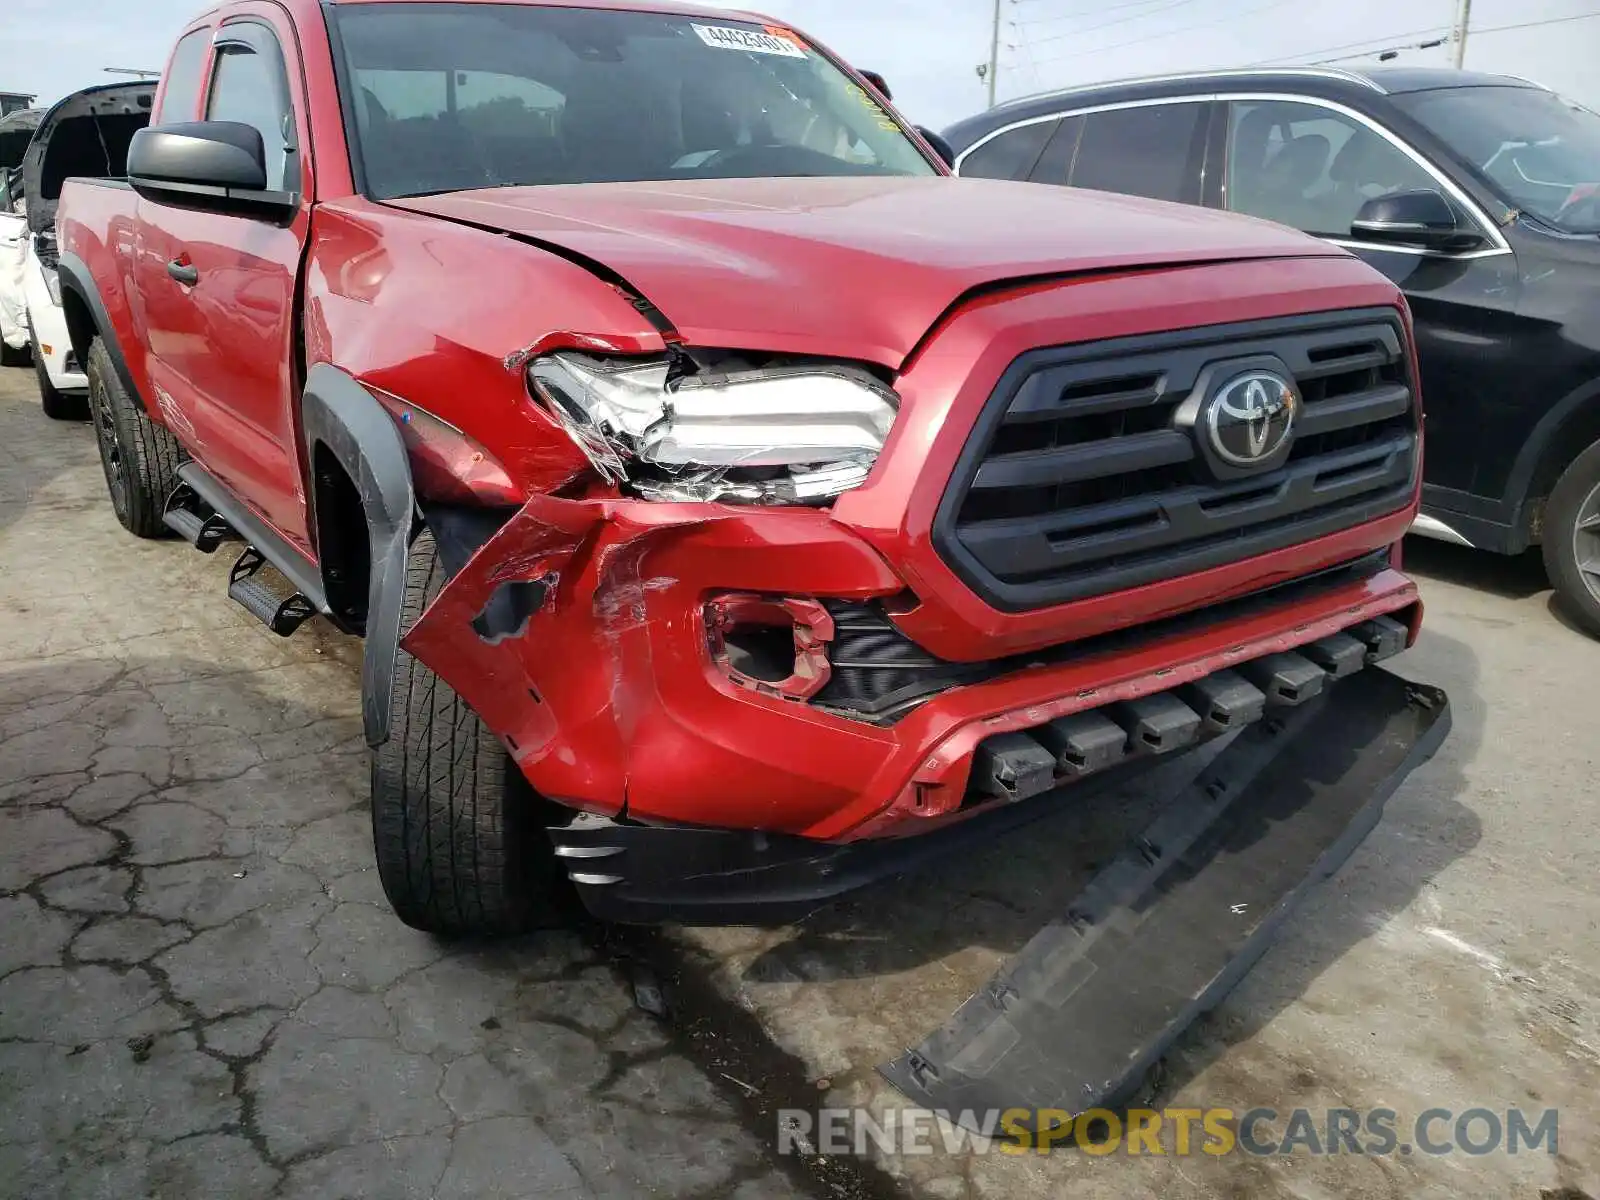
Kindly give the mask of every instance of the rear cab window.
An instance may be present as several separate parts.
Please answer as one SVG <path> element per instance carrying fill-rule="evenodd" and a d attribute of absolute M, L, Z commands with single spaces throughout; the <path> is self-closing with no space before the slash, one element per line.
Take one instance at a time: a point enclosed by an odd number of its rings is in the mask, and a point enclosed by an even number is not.
<path fill-rule="evenodd" d="M 192 31 L 181 38 L 175 46 L 163 83 L 159 105 L 152 118 L 152 125 L 197 120 L 200 93 L 212 31 L 207 28 Z"/>
<path fill-rule="evenodd" d="M 934 175 L 938 171 L 881 104 L 818 50 L 787 29 L 710 16 L 702 18 L 634 11 L 491 4 L 364 4 L 332 7 L 341 55 L 340 86 L 366 193 L 379 199 L 494 186 L 816 175 Z"/>

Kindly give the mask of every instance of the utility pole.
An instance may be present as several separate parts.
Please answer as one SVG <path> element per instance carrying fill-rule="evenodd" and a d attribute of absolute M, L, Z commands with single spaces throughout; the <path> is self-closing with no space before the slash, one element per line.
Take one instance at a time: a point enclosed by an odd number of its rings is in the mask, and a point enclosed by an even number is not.
<path fill-rule="evenodd" d="M 1458 12 L 1454 38 L 1454 65 L 1458 70 L 1464 66 L 1466 46 L 1470 23 L 1471 0 L 1459 0 Z"/>
<path fill-rule="evenodd" d="M 987 85 L 987 108 L 995 107 L 1001 24 L 1002 0 L 994 0 L 990 55 L 985 76 Z"/>

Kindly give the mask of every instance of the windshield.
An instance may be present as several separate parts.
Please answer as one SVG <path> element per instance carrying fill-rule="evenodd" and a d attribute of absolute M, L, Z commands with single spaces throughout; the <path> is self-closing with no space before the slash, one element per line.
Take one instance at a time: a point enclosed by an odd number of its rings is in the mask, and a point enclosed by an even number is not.
<path fill-rule="evenodd" d="M 1600 233 L 1600 115 L 1542 89 L 1510 86 L 1454 88 L 1397 96 L 1394 101 L 1475 168 L 1510 204 L 1570 233 Z"/>
<path fill-rule="evenodd" d="M 498 186 L 657 180 L 821 175 L 932 175 L 935 169 L 879 103 L 797 34 L 775 26 L 627 11 L 475 3 L 332 6 L 343 53 L 343 101 L 354 122 L 368 194 L 383 198 Z"/>

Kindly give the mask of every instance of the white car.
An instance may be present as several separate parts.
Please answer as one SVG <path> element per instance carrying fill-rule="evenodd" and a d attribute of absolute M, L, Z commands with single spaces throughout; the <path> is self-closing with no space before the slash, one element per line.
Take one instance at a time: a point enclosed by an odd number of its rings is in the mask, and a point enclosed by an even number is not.
<path fill-rule="evenodd" d="M 154 81 L 100 85 L 75 92 L 46 111 L 29 144 L 21 166 L 25 229 L 20 266 L 0 266 L 0 293 L 14 275 L 20 277 L 22 318 L 39 382 L 43 410 L 47 416 L 59 419 L 87 417 L 87 378 L 71 346 L 56 268 L 55 212 L 64 180 L 70 176 L 120 177 L 125 174 L 127 149 L 135 133 L 149 123 L 155 88 Z M 0 240 L 0 256 L 9 252 Z M 0 294 L 0 308 L 9 302 Z"/>
<path fill-rule="evenodd" d="M 0 117 L 0 365 L 21 365 L 26 359 L 28 340 L 23 290 L 24 268 L 28 231 L 23 211 L 21 165 L 28 145 L 43 113 L 38 110 L 22 110 Z"/>

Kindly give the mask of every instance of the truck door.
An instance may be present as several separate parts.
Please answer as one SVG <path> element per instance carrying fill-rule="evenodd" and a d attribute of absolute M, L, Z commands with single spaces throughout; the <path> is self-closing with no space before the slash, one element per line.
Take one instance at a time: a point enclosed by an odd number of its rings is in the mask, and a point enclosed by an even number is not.
<path fill-rule="evenodd" d="M 1514 323 L 1521 287 L 1515 257 L 1500 238 L 1446 180 L 1382 126 L 1347 109 L 1309 97 L 1298 99 L 1237 97 L 1230 104 L 1224 203 L 1228 209 L 1288 224 L 1348 248 L 1390 278 L 1405 292 L 1415 323 L 1428 440 L 1426 470 L 1430 507 L 1451 494 L 1478 491 L 1477 473 L 1490 456 L 1483 454 L 1484 419 L 1495 406 L 1512 398 L 1510 381 L 1484 348 L 1502 343 L 1508 323 Z M 1366 200 L 1395 191 L 1427 188 L 1447 196 L 1463 224 L 1479 226 L 1488 239 L 1484 248 L 1460 253 L 1402 248 L 1352 239 L 1351 222 Z"/>
<path fill-rule="evenodd" d="M 137 289 L 144 304 L 153 383 L 173 429 L 202 463 L 293 543 L 311 554 L 296 418 L 298 385 L 294 342 L 299 266 L 309 230 L 311 173 L 299 148 L 307 144 L 304 97 L 291 84 L 282 42 L 289 34 L 263 5 L 260 12 L 229 18 L 211 36 L 211 65 L 200 113 L 202 119 L 243 122 L 261 131 L 268 164 L 268 189 L 299 197 L 294 219 L 285 224 L 248 216 L 199 212 L 141 200 Z"/>

